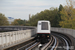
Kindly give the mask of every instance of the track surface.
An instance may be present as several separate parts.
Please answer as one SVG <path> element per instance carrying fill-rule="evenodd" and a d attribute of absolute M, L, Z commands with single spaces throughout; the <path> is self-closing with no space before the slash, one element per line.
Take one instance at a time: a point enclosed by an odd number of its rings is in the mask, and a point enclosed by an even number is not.
<path fill-rule="evenodd" d="M 52 38 L 48 43 L 42 44 L 42 47 L 39 47 L 37 46 L 32 49 L 29 50 L 73 50 L 74 48 L 73 47 L 71 48 L 70 49 L 71 43 L 70 39 L 66 36 L 65 36 L 62 34 L 52 33 L 51 36 L 52 34 Z"/>
<path fill-rule="evenodd" d="M 72 44 L 71 43 L 71 39 L 70 41 L 69 37 L 65 36 L 64 34 L 60 34 L 52 32 L 51 34 L 51 38 L 49 39 L 51 39 L 48 43 L 42 44 L 43 45 L 41 46 L 38 45 L 42 45 L 39 43 L 41 42 L 37 42 L 34 40 L 35 41 L 31 40 L 30 42 L 26 43 L 24 43 L 26 44 L 18 48 L 14 48 L 14 50 L 74 50 L 74 47 L 70 48 L 70 47 Z M 7 50 L 12 50 L 12 48 L 11 48 Z"/>
<path fill-rule="evenodd" d="M 58 39 L 59 43 L 56 50 L 75 50 L 73 44 L 72 46 L 72 42 L 70 38 L 70 37 L 64 34 L 58 33 L 52 33 L 53 37 L 54 36 Z"/>

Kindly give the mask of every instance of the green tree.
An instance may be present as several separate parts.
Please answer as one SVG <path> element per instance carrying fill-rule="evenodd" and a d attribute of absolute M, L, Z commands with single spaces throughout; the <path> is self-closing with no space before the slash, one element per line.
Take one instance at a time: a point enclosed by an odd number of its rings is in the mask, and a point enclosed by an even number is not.
<path fill-rule="evenodd" d="M 54 7 L 51 8 L 48 10 L 41 11 L 41 12 L 34 15 L 32 15 L 32 16 L 28 22 L 29 22 L 29 25 L 34 26 L 36 26 L 39 19 L 40 20 L 49 20 L 51 22 L 51 26 L 55 27 L 59 26 L 58 22 L 59 24 L 58 18 L 59 20 L 58 15 L 59 17 L 58 13 L 58 9 L 56 8 L 52 8 Z"/>
<path fill-rule="evenodd" d="M 69 0 L 69 2 L 67 2 L 67 4 L 64 8 L 60 13 L 61 13 L 61 17 L 62 21 L 60 21 L 60 26 L 64 28 L 70 28 L 75 29 L 75 9 L 73 8 L 74 6 L 72 2 L 73 2 L 73 0 Z"/>
<path fill-rule="evenodd" d="M 19 25 L 19 22 L 18 24 L 17 19 L 16 19 L 10 24 L 13 25 Z"/>
<path fill-rule="evenodd" d="M 0 26 L 5 26 L 9 25 L 9 21 L 8 23 L 7 19 L 4 14 L 0 13 Z"/>
<path fill-rule="evenodd" d="M 59 9 L 59 13 L 58 11 L 59 17 L 59 21 L 61 21 L 61 16 L 60 11 L 64 10 L 63 9 L 63 7 L 60 3 Z"/>
<path fill-rule="evenodd" d="M 60 3 L 59 10 L 59 12 L 62 11 L 63 7 Z"/>
<path fill-rule="evenodd" d="M 14 23 L 13 21 L 11 25 L 16 25 L 25 26 L 26 20 L 16 19 L 15 18 Z"/>

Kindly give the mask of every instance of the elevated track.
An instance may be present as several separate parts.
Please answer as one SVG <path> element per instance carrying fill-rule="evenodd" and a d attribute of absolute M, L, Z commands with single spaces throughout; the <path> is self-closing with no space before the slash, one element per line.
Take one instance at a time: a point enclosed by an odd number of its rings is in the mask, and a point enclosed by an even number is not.
<path fill-rule="evenodd" d="M 56 32 L 52 32 L 51 34 L 51 38 L 49 42 L 44 44 L 41 45 L 43 46 L 38 47 L 41 43 L 40 42 L 36 42 L 36 39 L 35 38 L 27 41 L 23 43 L 13 46 L 9 48 L 3 49 L 6 50 L 75 50 L 75 38 L 71 36 L 68 34 Z M 6 26 L 7 27 L 0 27 L 0 30 L 19 30 L 32 29 L 36 29 L 36 27 L 30 27 L 28 26 L 29 27 L 25 26 L 27 27 L 20 26 L 22 27 L 16 26 L 18 27 L 14 26 L 10 27 Z M 32 32 L 33 32 L 33 31 L 32 30 Z"/>
<path fill-rule="evenodd" d="M 74 50 L 74 45 L 73 47 L 71 39 L 67 36 L 63 34 L 60 34 L 53 32 L 52 32 L 51 36 L 52 34 L 51 39 L 48 43 L 42 44 L 42 46 L 38 47 L 41 43 L 40 42 L 36 42 L 36 40 L 28 42 L 28 43 L 23 46 L 20 47 L 15 49 L 16 50 Z"/>

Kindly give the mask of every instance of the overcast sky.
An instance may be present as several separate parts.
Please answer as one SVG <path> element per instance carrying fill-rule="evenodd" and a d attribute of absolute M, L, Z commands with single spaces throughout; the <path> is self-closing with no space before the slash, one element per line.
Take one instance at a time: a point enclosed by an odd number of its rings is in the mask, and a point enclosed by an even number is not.
<path fill-rule="evenodd" d="M 19 19 L 17 18 L 24 19 L 28 20 L 29 18 L 29 14 L 33 15 L 31 14 L 35 15 L 35 14 L 40 12 L 46 9 L 48 9 L 52 7 L 59 7 L 60 4 L 65 5 L 66 5 L 66 0 L 0 0 L 0 13 L 1 13 L 5 14 L 6 17 L 12 17 L 16 19 L 16 18 Z"/>

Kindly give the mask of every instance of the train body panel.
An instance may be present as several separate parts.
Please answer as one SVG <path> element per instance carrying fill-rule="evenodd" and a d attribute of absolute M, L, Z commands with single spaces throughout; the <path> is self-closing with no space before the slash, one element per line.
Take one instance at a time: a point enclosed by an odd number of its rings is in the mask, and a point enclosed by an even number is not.
<path fill-rule="evenodd" d="M 37 28 L 37 33 L 50 33 L 50 22 L 49 21 L 41 20 L 42 21 L 38 21 Z"/>
<path fill-rule="evenodd" d="M 51 33 L 50 29 L 51 31 L 50 26 L 50 22 L 45 20 L 40 20 L 42 21 L 38 21 L 37 28 L 37 41 L 40 41 L 42 43 L 48 42 L 50 39 L 50 33 Z"/>

